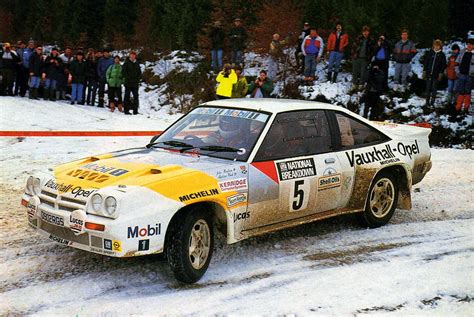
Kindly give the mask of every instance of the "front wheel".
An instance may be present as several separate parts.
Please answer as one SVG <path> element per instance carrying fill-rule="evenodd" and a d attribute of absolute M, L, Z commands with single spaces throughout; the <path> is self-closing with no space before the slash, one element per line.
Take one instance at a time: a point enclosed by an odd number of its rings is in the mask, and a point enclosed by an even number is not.
<path fill-rule="evenodd" d="M 209 265 L 213 252 L 214 240 L 212 224 L 212 220 L 210 214 L 201 208 L 196 208 L 189 211 L 171 224 L 170 232 L 166 244 L 166 252 L 169 265 L 177 280 L 186 283 L 193 283 L 199 280 L 205 273 Z"/>
<path fill-rule="evenodd" d="M 395 210 L 397 204 L 399 192 L 398 184 L 394 176 L 389 173 L 380 173 L 375 178 L 370 187 L 364 212 L 362 213 L 361 218 L 362 224 L 371 228 L 376 228 L 385 225 L 391 218 Z"/>

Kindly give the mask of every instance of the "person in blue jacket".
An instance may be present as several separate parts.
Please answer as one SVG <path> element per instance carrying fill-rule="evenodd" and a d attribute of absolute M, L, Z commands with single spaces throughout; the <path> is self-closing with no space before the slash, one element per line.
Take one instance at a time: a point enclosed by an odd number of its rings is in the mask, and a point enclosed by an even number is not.
<path fill-rule="evenodd" d="M 110 54 L 110 50 L 108 49 L 104 49 L 103 51 L 103 55 L 99 60 L 97 64 L 97 75 L 99 80 L 98 89 L 98 94 L 99 98 L 98 107 L 104 107 L 104 103 L 105 85 L 107 84 L 106 73 L 108 68 L 114 63 L 112 58 Z"/>

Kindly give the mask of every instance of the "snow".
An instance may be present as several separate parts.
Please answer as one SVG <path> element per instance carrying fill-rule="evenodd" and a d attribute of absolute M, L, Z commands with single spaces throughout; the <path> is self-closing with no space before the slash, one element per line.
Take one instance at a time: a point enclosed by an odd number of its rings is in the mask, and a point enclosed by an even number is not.
<path fill-rule="evenodd" d="M 474 152 L 470 150 L 432 149 L 433 168 L 422 182 L 414 186 L 412 211 L 397 210 L 389 225 L 373 230 L 360 228 L 353 216 L 339 217 L 251 239 L 232 245 L 226 245 L 220 236 L 209 270 L 196 285 L 183 285 L 176 282 L 163 257 L 153 256 L 125 259 L 114 259 L 61 246 L 37 235 L 26 224 L 24 211 L 19 204 L 20 192 L 28 172 L 47 168 L 63 162 L 94 154 L 147 144 L 149 137 L 58 138 L 0 138 L 0 167 L 0 315 L 17 314 L 75 316 L 167 315 L 315 315 L 334 316 L 365 315 L 474 316 L 473 294 L 474 290 L 474 236 L 473 199 L 474 181 L 473 172 Z M 153 110 L 137 116 L 125 116 L 102 109 L 18 98 L 0 97 L 0 130 L 162 130 L 180 116 Z"/>

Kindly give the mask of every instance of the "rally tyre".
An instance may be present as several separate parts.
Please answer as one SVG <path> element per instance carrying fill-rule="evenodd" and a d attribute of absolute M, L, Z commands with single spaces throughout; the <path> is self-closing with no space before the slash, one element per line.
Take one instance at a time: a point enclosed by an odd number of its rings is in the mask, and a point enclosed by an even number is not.
<path fill-rule="evenodd" d="M 214 244 L 214 237 L 211 214 L 202 208 L 193 208 L 171 223 L 169 234 L 166 240 L 166 254 L 168 263 L 175 276 L 178 281 L 191 284 L 199 280 L 205 273 L 209 265 L 212 256 Z"/>
<path fill-rule="evenodd" d="M 365 209 L 361 216 L 361 221 L 363 225 L 372 228 L 376 228 L 385 225 L 391 218 L 395 210 L 398 200 L 399 191 L 398 184 L 395 177 L 391 173 L 383 172 L 376 175 L 370 187 L 367 198 Z"/>

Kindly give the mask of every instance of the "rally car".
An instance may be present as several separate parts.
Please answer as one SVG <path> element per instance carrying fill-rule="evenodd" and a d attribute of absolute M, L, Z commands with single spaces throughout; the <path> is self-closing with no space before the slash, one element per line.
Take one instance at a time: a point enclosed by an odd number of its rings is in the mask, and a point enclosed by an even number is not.
<path fill-rule="evenodd" d="M 61 244 L 88 251 L 114 257 L 130 257 L 164 252 L 172 270 L 179 281 L 190 283 L 197 281 L 207 270 L 213 251 L 215 229 L 223 231 L 229 244 L 265 233 L 342 214 L 359 213 L 362 223 L 371 228 L 382 226 L 390 220 L 396 208 L 411 209 L 411 187 L 422 180 L 431 167 L 428 138 L 431 129 L 405 125 L 371 122 L 341 107 L 316 102 L 268 99 L 229 99 L 209 102 L 195 108 L 145 145 L 101 155 L 87 157 L 28 177 L 21 204 L 26 208 L 29 225 L 45 236 Z"/>

